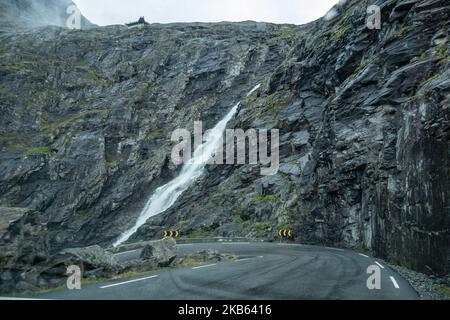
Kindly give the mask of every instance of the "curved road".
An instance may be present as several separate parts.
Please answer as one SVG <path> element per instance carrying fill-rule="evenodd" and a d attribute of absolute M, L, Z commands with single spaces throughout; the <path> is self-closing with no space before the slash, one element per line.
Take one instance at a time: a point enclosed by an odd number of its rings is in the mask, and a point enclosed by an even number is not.
<path fill-rule="evenodd" d="M 51 299 L 65 299 L 94 300 L 98 299 L 127 300 L 139 300 L 143 299 L 154 300 L 227 300 L 302 299 L 365 299 L 418 299 L 417 294 L 405 280 L 393 270 L 372 258 L 353 251 L 347 250 L 301 245 L 266 243 L 207 243 L 178 245 L 180 253 L 188 253 L 208 249 L 215 249 L 223 253 L 231 253 L 238 256 L 238 260 L 190 268 L 174 269 L 151 273 L 132 278 L 83 286 L 81 290 L 64 290 L 41 295 L 34 298 Z M 378 265 L 381 270 L 381 290 L 369 290 L 366 285 L 368 277 L 367 268 L 372 265 Z M 116 255 L 122 261 L 137 258 L 140 250 Z"/>

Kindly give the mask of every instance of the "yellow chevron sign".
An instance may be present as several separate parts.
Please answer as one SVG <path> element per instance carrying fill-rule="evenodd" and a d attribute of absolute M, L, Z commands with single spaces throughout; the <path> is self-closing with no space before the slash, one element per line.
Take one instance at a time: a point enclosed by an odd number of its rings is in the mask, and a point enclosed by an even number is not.
<path fill-rule="evenodd" d="M 166 239 L 166 237 L 173 237 L 178 238 L 182 235 L 181 234 L 180 230 L 174 230 L 176 231 L 170 230 L 165 230 L 163 231 L 163 235 Z"/>
<path fill-rule="evenodd" d="M 292 238 L 294 234 L 293 230 L 291 229 L 279 229 L 278 232 L 278 236 L 281 237 L 288 238 Z"/>

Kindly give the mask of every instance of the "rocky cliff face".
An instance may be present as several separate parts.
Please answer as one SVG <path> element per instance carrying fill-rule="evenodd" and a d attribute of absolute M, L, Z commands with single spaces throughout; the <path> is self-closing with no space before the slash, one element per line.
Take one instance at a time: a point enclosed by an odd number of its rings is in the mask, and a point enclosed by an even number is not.
<path fill-rule="evenodd" d="M 153 191 L 176 175 L 180 169 L 170 163 L 171 132 L 177 128 L 193 129 L 193 121 L 202 120 L 209 129 L 258 82 L 263 84 L 258 94 L 243 100 L 241 111 L 230 126 L 238 128 L 279 128 L 281 136 L 281 166 L 278 175 L 262 177 L 258 166 L 210 166 L 204 177 L 178 200 L 170 210 L 150 220 L 135 235 L 134 240 L 146 240 L 160 237 L 161 228 L 179 227 L 185 236 L 247 236 L 273 239 L 279 227 L 293 227 L 298 242 L 351 247 L 366 247 L 377 255 L 422 271 L 445 273 L 448 269 L 450 220 L 449 26 L 450 4 L 443 0 L 373 1 L 382 8 L 382 25 L 380 31 L 366 28 L 366 1 L 350 1 L 337 7 L 338 15 L 328 21 L 323 19 L 304 26 L 275 25 L 258 23 L 153 25 L 142 29 L 111 27 L 81 31 L 47 28 L 38 32 L 4 33 L 0 35 L 0 87 L 2 116 L 0 120 L 0 206 L 11 212 L 22 212 L 23 208 L 39 213 L 39 219 L 45 221 L 50 251 L 71 247 L 110 243 L 131 226 Z"/>

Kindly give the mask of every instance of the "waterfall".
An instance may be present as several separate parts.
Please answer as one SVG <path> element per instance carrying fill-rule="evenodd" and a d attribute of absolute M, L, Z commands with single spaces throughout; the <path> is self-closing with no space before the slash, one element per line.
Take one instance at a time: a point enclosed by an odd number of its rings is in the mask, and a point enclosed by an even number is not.
<path fill-rule="evenodd" d="M 181 194 L 187 190 L 196 180 L 202 176 L 205 167 L 208 161 L 214 154 L 217 149 L 218 144 L 222 142 L 222 137 L 228 123 L 234 116 L 237 113 L 240 103 L 239 101 L 231 110 L 211 131 L 206 137 L 204 143 L 195 150 L 192 160 L 184 165 L 179 175 L 175 178 L 163 186 L 159 187 L 153 194 L 145 206 L 133 227 L 122 234 L 118 240 L 114 244 L 114 248 L 125 242 L 150 218 L 166 211 L 174 204 Z M 262 84 L 258 84 L 246 95 L 249 96 L 259 88 Z"/>

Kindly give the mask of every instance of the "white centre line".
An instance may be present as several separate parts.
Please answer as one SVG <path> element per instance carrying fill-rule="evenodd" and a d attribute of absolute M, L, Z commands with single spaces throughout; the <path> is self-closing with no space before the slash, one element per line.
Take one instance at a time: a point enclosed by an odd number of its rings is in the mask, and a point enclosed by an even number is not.
<path fill-rule="evenodd" d="M 397 289 L 401 289 L 400 288 L 396 280 L 392 275 L 390 278 L 392 282 L 393 283 L 395 288 Z"/>
<path fill-rule="evenodd" d="M 215 266 L 218 264 L 210 264 L 208 265 L 201 266 L 195 267 L 193 267 L 192 270 L 194 270 L 204 268 Z"/>
<path fill-rule="evenodd" d="M 345 250 L 337 248 L 326 247 L 326 249 L 333 250 L 337 251 L 344 252 Z"/>
<path fill-rule="evenodd" d="M 385 269 L 385 267 L 378 262 L 376 260 L 375 263 L 383 269 Z"/>
<path fill-rule="evenodd" d="M 359 255 L 365 257 L 365 258 L 369 258 L 370 257 L 364 254 L 360 253 L 359 254 Z"/>
<path fill-rule="evenodd" d="M 154 275 L 154 276 L 147 277 L 133 280 L 128 281 L 114 284 L 103 286 L 99 288 L 103 289 L 109 288 L 122 285 L 146 280 L 159 277 L 158 275 Z"/>
<path fill-rule="evenodd" d="M 226 243 L 228 242 L 224 242 L 220 244 L 229 245 L 248 245 L 251 243 L 247 242 L 230 242 Z"/>

